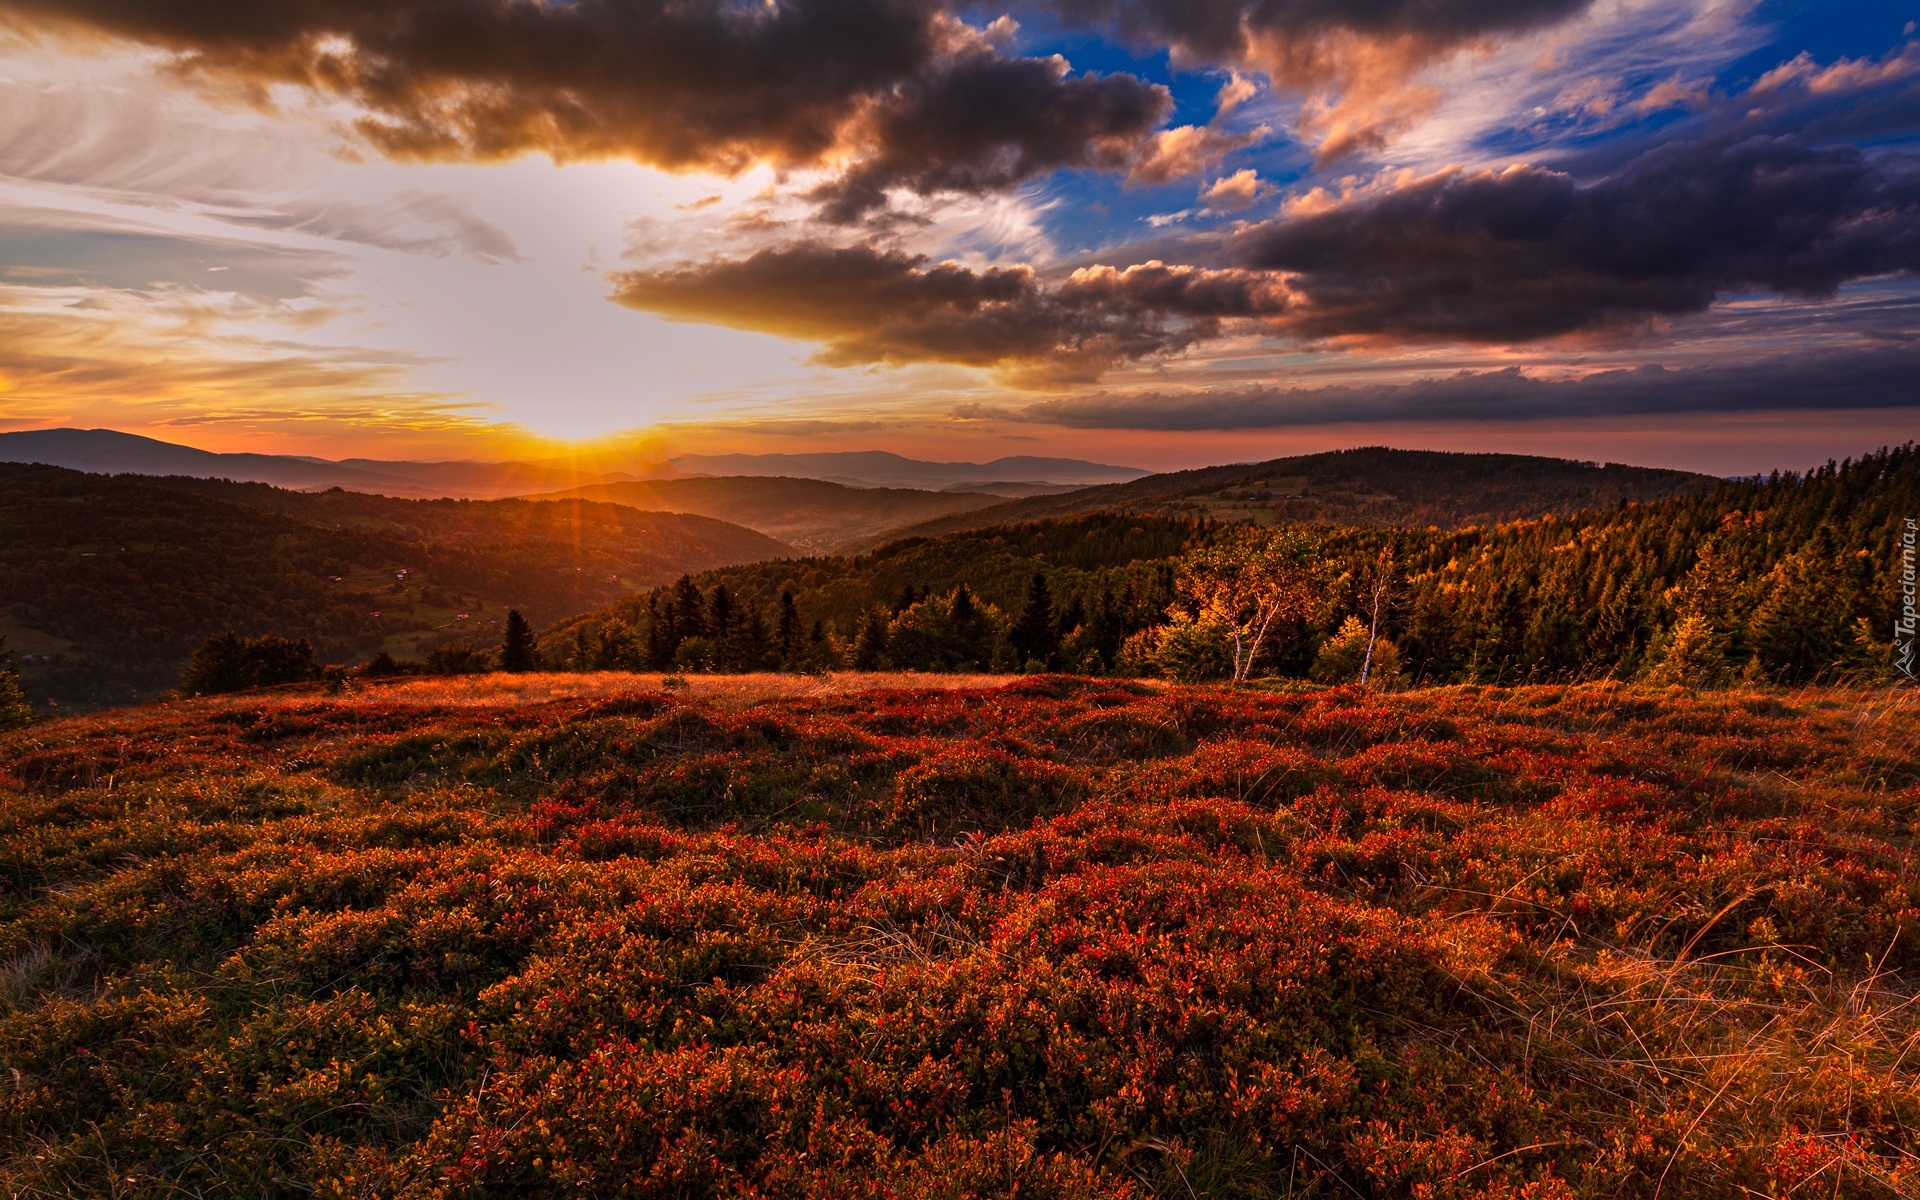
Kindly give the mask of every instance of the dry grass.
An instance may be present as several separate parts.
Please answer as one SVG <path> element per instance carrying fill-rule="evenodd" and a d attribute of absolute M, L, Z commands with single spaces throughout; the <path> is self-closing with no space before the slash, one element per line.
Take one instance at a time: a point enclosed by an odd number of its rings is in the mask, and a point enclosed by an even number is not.
<path fill-rule="evenodd" d="M 949 691 L 999 686 L 1014 677 L 979 674 L 925 674 L 909 672 L 851 672 L 817 676 L 771 673 L 723 675 L 599 672 L 504 674 L 423 678 L 364 685 L 369 696 L 386 703 L 431 706 L 480 706 L 533 704 L 566 699 L 602 699 L 665 691 L 724 707 L 739 707 L 771 699 L 823 699 L 876 691 Z M 665 687 L 668 678 L 682 681 L 677 687 Z"/>

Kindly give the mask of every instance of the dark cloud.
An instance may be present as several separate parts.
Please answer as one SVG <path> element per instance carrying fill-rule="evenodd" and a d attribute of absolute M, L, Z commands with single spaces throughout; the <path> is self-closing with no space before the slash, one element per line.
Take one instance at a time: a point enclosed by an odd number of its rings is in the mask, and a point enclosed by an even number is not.
<path fill-rule="evenodd" d="M 1299 298 L 1287 328 L 1305 336 L 1514 342 L 1646 323 L 1651 317 L 1702 312 L 1722 293 L 1746 290 L 1824 297 L 1849 280 L 1920 270 L 1920 175 L 1907 160 L 1869 157 L 1853 147 L 1813 147 L 1787 137 L 1755 137 L 1734 141 L 1670 144 L 1647 153 L 1610 178 L 1584 187 L 1568 174 L 1522 165 L 1501 171 L 1447 172 L 1357 199 L 1326 212 L 1251 228 L 1239 236 L 1240 265 L 1285 273 Z"/>
<path fill-rule="evenodd" d="M 900 186 L 925 196 L 943 192 L 976 194 L 1005 189 L 1042 172 L 1062 168 L 1123 169 L 1172 107 L 1168 91 L 1125 75 L 1071 77 L 1063 59 L 1005 58 L 982 47 L 954 57 L 928 79 L 908 81 L 874 111 L 865 128 L 866 157 L 854 167 L 821 190 L 826 218 L 846 224 L 884 206 L 886 189 Z"/>
<path fill-rule="evenodd" d="M 1000 188 L 1057 167 L 1120 167 L 1171 107 L 1166 91 L 1128 75 L 1070 76 L 1056 60 L 1002 56 L 988 36 L 950 16 L 936 0 L 795 0 L 766 4 L 710 0 L 298 0 L 0 0 L 0 15 L 163 47 L 178 53 L 177 69 L 191 76 L 256 85 L 290 83 L 350 98 L 368 110 L 360 131 L 386 153 L 402 158 L 490 160 L 541 151 L 562 159 L 623 156 L 669 168 L 731 172 L 761 160 L 785 167 L 851 163 L 847 177 L 827 199 L 839 218 L 858 217 L 894 187 L 925 193 Z"/>
<path fill-rule="evenodd" d="M 1398 384 L 1307 387 L 1256 387 L 1166 394 L 1093 395 L 1042 401 L 1019 409 L 961 413 L 1090 429 L 1225 430 L 1402 421 L 1523 420 L 1650 413 L 1910 408 L 1920 405 L 1913 381 L 1920 378 L 1920 345 L 1891 345 L 1767 357 L 1753 362 L 1672 370 L 1657 365 L 1603 372 L 1575 380 L 1538 380 L 1514 368 Z"/>
<path fill-rule="evenodd" d="M 819 342 L 824 362 L 840 364 L 936 361 L 997 368 L 1020 381 L 1044 384 L 1089 379 L 1120 363 L 1175 353 L 1227 333 L 1255 330 L 1306 339 L 1509 343 L 1642 326 L 1656 318 L 1705 311 L 1721 295 L 1742 290 L 1819 297 L 1854 279 L 1920 270 L 1920 177 L 1903 160 L 1870 158 L 1853 148 L 1811 148 L 1791 139 L 1764 137 L 1730 143 L 1671 145 L 1645 155 L 1611 178 L 1585 186 L 1562 172 L 1520 165 L 1501 171 L 1449 172 L 1385 188 L 1317 213 L 1247 227 L 1224 243 L 1230 257 L 1213 265 L 1086 266 L 1053 283 L 1024 267 L 972 269 L 866 246 L 841 248 L 806 241 L 734 258 L 617 276 L 616 299 L 637 309 Z"/>
<path fill-rule="evenodd" d="M 715 260 L 663 270 L 627 272 L 614 277 L 616 301 L 658 315 L 759 331 L 822 343 L 821 361 L 833 364 L 944 362 L 998 369 L 1019 381 L 1044 384 L 1089 379 L 1116 363 L 1173 352 L 1215 336 L 1228 321 L 1272 316 L 1286 308 L 1285 292 L 1265 273 L 1146 263 L 1125 269 L 1086 267 L 1059 283 L 1045 283 L 1027 267 L 975 269 L 867 246 L 841 247 L 805 242 L 764 250 L 744 258 Z"/>

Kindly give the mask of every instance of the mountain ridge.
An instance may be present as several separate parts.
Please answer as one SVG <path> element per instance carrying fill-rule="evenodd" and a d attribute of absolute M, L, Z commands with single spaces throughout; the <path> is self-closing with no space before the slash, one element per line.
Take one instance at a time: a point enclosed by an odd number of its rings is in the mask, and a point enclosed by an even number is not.
<path fill-rule="evenodd" d="M 869 486 L 886 486 L 937 491 L 956 484 L 1016 482 L 1042 484 L 1077 484 L 1083 486 L 1131 481 L 1154 474 L 1143 469 L 1058 457 L 1006 456 L 984 463 L 918 461 L 884 450 L 802 454 L 678 455 L 668 462 L 688 474 L 735 476 L 780 476 L 838 481 L 861 480 Z"/>
<path fill-rule="evenodd" d="M 916 524 L 904 524 L 854 549 L 874 548 L 892 540 L 1111 511 L 1145 515 L 1198 517 L 1254 524 L 1338 524 L 1458 527 L 1525 519 L 1703 490 L 1720 482 L 1717 477 L 1691 472 L 1538 456 L 1364 447 L 1250 463 L 1227 464 L 1152 475 L 1136 480 L 1014 500 Z"/>

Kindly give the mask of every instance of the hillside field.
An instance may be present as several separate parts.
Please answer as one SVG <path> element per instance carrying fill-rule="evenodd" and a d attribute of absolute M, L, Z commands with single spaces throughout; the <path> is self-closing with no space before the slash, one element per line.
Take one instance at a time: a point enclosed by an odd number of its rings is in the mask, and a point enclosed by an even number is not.
<path fill-rule="evenodd" d="M 70 718 L 0 736 L 0 1187 L 10 1196 L 1502 1197 L 1910 1196 L 1920 1191 L 1920 870 L 1920 702 L 1910 690 L 1652 690 L 1613 683 L 1372 693 L 1353 688 L 1183 686 L 1065 677 L 661 677 L 600 674 L 395 681 L 329 695 L 315 685 Z"/>

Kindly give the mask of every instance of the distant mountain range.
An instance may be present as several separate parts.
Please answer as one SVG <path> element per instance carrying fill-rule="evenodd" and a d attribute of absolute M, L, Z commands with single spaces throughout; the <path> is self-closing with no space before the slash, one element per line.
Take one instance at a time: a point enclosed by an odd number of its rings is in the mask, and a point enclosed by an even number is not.
<path fill-rule="evenodd" d="M 617 471 L 585 470 L 564 460 L 531 462 L 328 460 L 303 456 L 212 452 L 116 431 L 62 428 L 0 433 L 0 462 L 37 463 L 93 473 L 222 478 L 301 490 L 343 489 L 408 498 L 492 498 L 560 491 L 583 486 L 686 476 L 738 476 L 822 479 L 854 487 L 887 487 L 939 492 L 977 484 L 997 495 L 1020 495 L 1136 479 L 1148 473 L 1137 469 L 1055 458 L 1004 457 L 985 464 L 922 462 L 883 452 L 753 455 L 687 455 L 662 463 L 637 462 Z"/>
<path fill-rule="evenodd" d="M 578 498 L 609 502 L 643 510 L 705 516 L 755 530 L 810 554 L 836 553 L 847 547 L 868 544 L 900 527 L 1003 503 L 1004 495 L 959 491 L 931 491 L 877 487 L 853 487 L 824 480 L 786 477 L 729 476 L 681 478 L 596 484 L 533 497 L 539 499 Z"/>
<path fill-rule="evenodd" d="M 1142 469 L 1093 463 L 1075 459 L 1022 456 L 1003 457 L 985 463 L 917 461 L 884 451 L 799 454 L 681 455 L 669 461 L 682 474 L 714 476 L 781 476 L 826 480 L 856 486 L 907 488 L 919 490 L 975 490 L 978 484 L 1010 489 L 1063 485 L 1078 487 L 1125 482 L 1150 475 Z"/>

